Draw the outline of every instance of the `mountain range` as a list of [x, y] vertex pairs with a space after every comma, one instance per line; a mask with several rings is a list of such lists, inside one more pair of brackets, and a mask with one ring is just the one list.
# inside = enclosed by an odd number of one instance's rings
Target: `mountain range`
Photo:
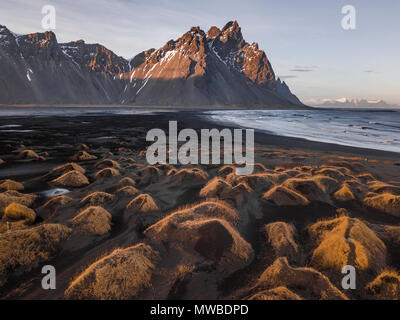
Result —
[[349, 98], [343, 97], [345, 98], [333, 99], [308, 100], [309, 105], [324, 107], [336, 107], [359, 108], [395, 108], [399, 107], [398, 105], [390, 104], [382, 100], [369, 100], [360, 98], [352, 99], [354, 98]]
[[276, 78], [273, 68], [264, 51], [260, 50], [257, 43], [248, 44], [244, 39], [237, 21], [230, 21], [221, 29], [212, 26], [207, 33], [197, 27], [193, 27], [178, 39], [169, 41], [159, 49], [150, 49], [140, 53], [130, 60], [125, 59], [99, 44], [88, 44], [81, 40], [59, 44], [53, 32], [35, 33], [24, 35], [17, 35], [4, 26], [0, 25], [0, 104], [106, 104], [156, 106], [208, 106], [271, 107], [294, 108], [305, 107], [284, 82]]

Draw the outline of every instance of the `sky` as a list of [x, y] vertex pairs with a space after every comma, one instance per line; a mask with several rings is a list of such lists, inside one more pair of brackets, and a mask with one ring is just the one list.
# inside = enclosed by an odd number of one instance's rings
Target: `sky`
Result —
[[[130, 58], [144, 50], [161, 47], [169, 40], [178, 38], [193, 26], [200, 26], [205, 32], [213, 25], [222, 28], [228, 21], [237, 20], [242, 29], [245, 40], [250, 43], [257, 42], [267, 55], [277, 76], [286, 81], [292, 91], [304, 102], [308, 102], [325, 98], [349, 98], [382, 99], [389, 103], [400, 104], [400, 40], [400, 0], [324, 0], [243, 0], [239, 1], [233, 0], [141, 0], [0, 0], [0, 24], [7, 26], [11, 31], [21, 34], [43, 31], [41, 24], [43, 16], [41, 12], [44, 5], [53, 5], [56, 10], [56, 27], [54, 31], [59, 42], [83, 39], [88, 43], [100, 43], [125, 58]], [[346, 30], [342, 28], [342, 7], [349, 4], [355, 8], [356, 30]]]

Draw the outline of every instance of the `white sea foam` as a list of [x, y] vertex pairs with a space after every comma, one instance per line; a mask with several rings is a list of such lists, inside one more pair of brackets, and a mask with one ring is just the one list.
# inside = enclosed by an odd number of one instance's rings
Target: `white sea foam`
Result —
[[44, 191], [40, 192], [41, 195], [48, 198], [56, 196], [68, 194], [70, 191], [68, 189], [58, 188], [54, 188]]
[[212, 119], [219, 122], [229, 122], [247, 128], [252, 128], [278, 135], [292, 137], [303, 138], [307, 140], [338, 144], [348, 146], [358, 147], [396, 152], [400, 152], [400, 142], [395, 138], [400, 137], [400, 112], [396, 111], [390, 112], [364, 111], [344, 110], [307, 110], [303, 111], [279, 110], [246, 111], [242, 110], [234, 111], [218, 111], [209, 112]]

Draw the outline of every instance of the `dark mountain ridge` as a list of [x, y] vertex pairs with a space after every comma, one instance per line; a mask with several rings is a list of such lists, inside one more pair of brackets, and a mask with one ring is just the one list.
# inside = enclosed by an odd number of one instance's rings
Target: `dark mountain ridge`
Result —
[[275, 73], [264, 51], [260, 50], [257, 43], [249, 44], [244, 40], [238, 23], [234, 21], [228, 23], [221, 29], [213, 27], [206, 33], [198, 27], [194, 27], [177, 40], [170, 40], [161, 49], [151, 49], [139, 54], [129, 61], [117, 55], [100, 44], [87, 44], [82, 40], [59, 44], [53, 32], [35, 33], [24, 35], [16, 35], [0, 24], [0, 104], [118, 104], [158, 106], [211, 106], [215, 105], [253, 107], [298, 107], [303, 105], [290, 91], [286, 84], [275, 78]]

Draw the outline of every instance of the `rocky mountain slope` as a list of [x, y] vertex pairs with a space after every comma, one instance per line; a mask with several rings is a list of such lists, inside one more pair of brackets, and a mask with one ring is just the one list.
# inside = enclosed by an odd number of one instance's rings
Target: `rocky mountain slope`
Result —
[[[114, 103], [118, 101], [122, 86], [120, 82], [115, 81], [109, 74], [113, 72], [128, 70], [127, 62], [100, 45], [86, 45], [79, 43], [59, 44], [54, 33], [50, 32], [29, 34], [21, 36], [10, 32], [5, 26], [0, 26], [0, 67], [2, 71], [0, 75], [0, 104], [32, 104], [41, 103], [45, 104], [72, 103], [80, 104], [103, 103]], [[97, 59], [102, 61], [96, 64]]]
[[222, 29], [213, 27], [206, 33], [198, 27], [194, 27], [177, 40], [170, 40], [159, 50], [151, 49], [139, 54], [129, 61], [98, 44], [87, 44], [82, 40], [66, 43], [58, 43], [55, 34], [51, 32], [17, 35], [8, 30], [5, 26], [0, 26], [0, 104], [122, 104], [180, 106], [209, 106], [213, 105], [234, 106], [285, 107], [302, 106], [301, 102], [290, 91], [286, 84], [276, 79], [272, 66], [264, 52], [258, 48], [258, 43], [249, 44], [244, 40], [238, 22], [228, 22]]

